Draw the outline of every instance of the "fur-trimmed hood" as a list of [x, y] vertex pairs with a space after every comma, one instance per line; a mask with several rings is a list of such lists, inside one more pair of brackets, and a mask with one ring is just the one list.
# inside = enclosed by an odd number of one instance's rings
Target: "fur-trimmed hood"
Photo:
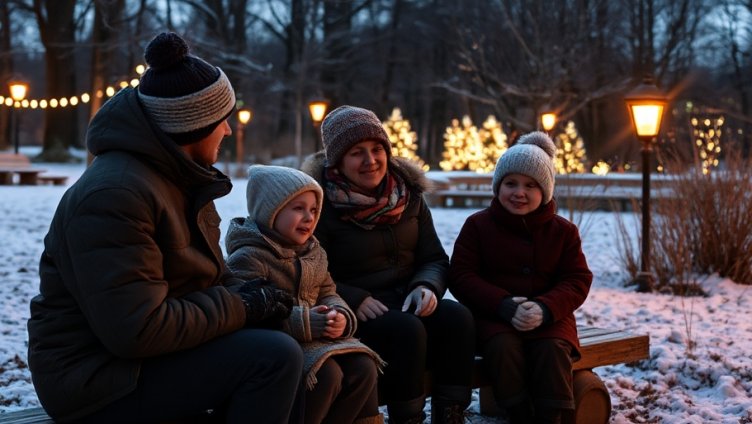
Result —
[[[400, 175], [411, 190], [420, 194], [432, 191], [434, 187], [433, 183], [427, 178], [423, 170], [415, 163], [406, 158], [390, 156], [388, 163], [388, 168]], [[325, 182], [323, 179], [323, 171], [325, 167], [326, 159], [324, 149], [306, 157], [301, 167], [302, 171], [312, 176], [323, 187]]]

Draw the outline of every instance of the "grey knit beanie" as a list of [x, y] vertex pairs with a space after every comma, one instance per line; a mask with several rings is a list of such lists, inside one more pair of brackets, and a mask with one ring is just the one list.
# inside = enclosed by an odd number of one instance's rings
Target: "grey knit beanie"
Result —
[[345, 105], [335, 109], [326, 116], [321, 125], [322, 141], [325, 151], [327, 166], [332, 167], [337, 166], [343, 155], [354, 145], [365, 140], [371, 140], [380, 141], [384, 146], [389, 158], [391, 154], [391, 144], [382, 123], [372, 111], [357, 107]]
[[320, 216], [323, 199], [323, 191], [317, 182], [308, 174], [293, 168], [278, 166], [253, 165], [249, 167], [246, 195], [249, 218], [259, 225], [272, 228], [277, 215], [282, 208], [296, 196], [307, 191], [314, 191], [316, 198], [318, 212], [314, 219], [314, 226], [317, 224]]
[[522, 135], [516, 144], [509, 148], [497, 161], [492, 181], [493, 193], [497, 196], [501, 182], [506, 175], [514, 173], [522, 174], [534, 179], [542, 189], [543, 194], [542, 205], [550, 202], [553, 196], [555, 177], [554, 159], [556, 152], [556, 146], [547, 134], [537, 131]]
[[141, 77], [138, 89], [139, 98], [154, 124], [167, 134], [177, 143], [181, 145], [194, 143], [208, 136], [223, 121], [231, 114], [235, 107], [235, 93], [228, 79], [221, 69], [189, 54], [189, 47], [181, 37], [174, 33], [161, 33], [147, 45], [144, 55], [148, 68]]

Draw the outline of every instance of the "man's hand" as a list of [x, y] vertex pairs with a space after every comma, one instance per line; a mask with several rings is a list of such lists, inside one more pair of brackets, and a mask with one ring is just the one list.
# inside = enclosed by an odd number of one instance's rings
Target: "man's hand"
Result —
[[421, 317], [428, 316], [433, 313], [437, 306], [437, 299], [433, 291], [424, 286], [418, 286], [410, 292], [406, 298], [402, 307], [402, 311], [405, 312], [409, 310], [413, 304], [415, 308], [414, 314]]
[[370, 296], [369, 296], [361, 303], [356, 312], [357, 318], [361, 321], [366, 321], [370, 319], [374, 319], [382, 315], [388, 311], [388, 309], [384, 304]]
[[245, 305], [246, 311], [246, 326], [256, 325], [263, 322], [267, 323], [281, 321], [289, 317], [293, 304], [293, 297], [287, 292], [272, 286], [268, 281], [261, 279], [254, 279], [237, 286], [236, 292], [242, 299]]

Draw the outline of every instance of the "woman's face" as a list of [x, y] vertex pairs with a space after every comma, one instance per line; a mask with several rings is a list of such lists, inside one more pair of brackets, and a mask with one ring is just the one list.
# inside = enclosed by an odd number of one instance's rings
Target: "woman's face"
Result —
[[388, 155], [381, 141], [365, 140], [354, 145], [343, 155], [338, 169], [351, 183], [365, 193], [372, 194], [385, 177], [387, 170], [387, 163]]

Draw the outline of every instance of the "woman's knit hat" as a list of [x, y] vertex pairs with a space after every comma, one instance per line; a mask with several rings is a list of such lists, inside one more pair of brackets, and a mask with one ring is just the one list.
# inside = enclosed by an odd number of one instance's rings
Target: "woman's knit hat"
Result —
[[325, 151], [327, 167], [337, 166], [343, 155], [354, 145], [365, 140], [372, 140], [382, 142], [389, 158], [391, 154], [391, 144], [382, 123], [372, 111], [357, 107], [345, 105], [335, 109], [326, 116], [321, 125], [322, 141]]
[[314, 227], [318, 222], [321, 211], [323, 199], [323, 191], [317, 182], [308, 174], [293, 168], [278, 166], [253, 165], [249, 167], [246, 195], [249, 218], [258, 224], [271, 229], [280, 210], [296, 196], [307, 191], [313, 191], [315, 195], [317, 204], [317, 211], [314, 221]]
[[235, 107], [235, 93], [228, 79], [222, 70], [189, 53], [189, 47], [181, 37], [174, 33], [160, 33], [146, 47], [144, 57], [149, 67], [141, 77], [138, 89], [139, 98], [152, 121], [178, 144], [183, 145], [194, 143], [206, 137], [223, 121], [231, 114]]
[[556, 152], [556, 146], [547, 134], [537, 131], [521, 136], [516, 144], [511, 147], [498, 159], [493, 176], [492, 184], [494, 196], [498, 196], [500, 183], [506, 175], [514, 173], [522, 174], [534, 179], [542, 189], [543, 196], [542, 204], [546, 204], [551, 201], [553, 195], [555, 174], [554, 159]]

